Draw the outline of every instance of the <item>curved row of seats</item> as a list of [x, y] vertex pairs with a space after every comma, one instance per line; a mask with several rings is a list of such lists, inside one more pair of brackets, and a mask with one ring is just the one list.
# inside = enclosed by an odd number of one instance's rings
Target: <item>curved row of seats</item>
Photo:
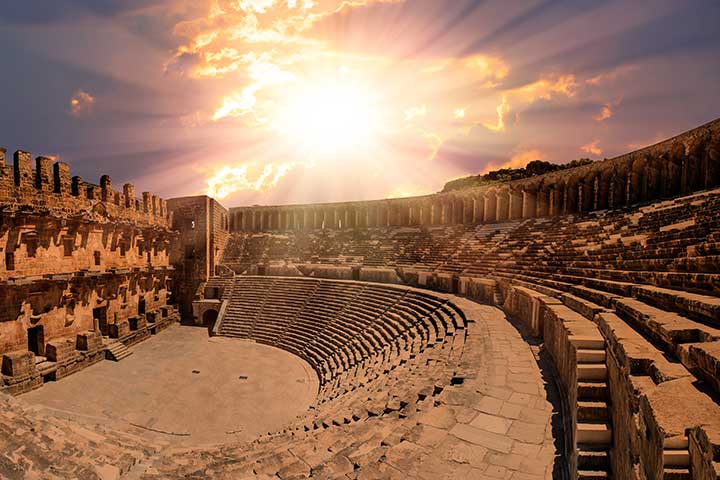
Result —
[[[238, 276], [224, 289], [222, 297], [229, 302], [219, 328], [220, 335], [250, 339], [287, 350], [306, 360], [317, 372], [322, 386], [371, 358], [387, 357], [391, 350], [404, 351], [417, 339], [420, 351], [430, 345], [441, 344], [457, 330], [463, 330], [465, 323], [462, 313], [451, 302], [428, 293], [405, 287], [393, 287], [356, 282], [295, 278]], [[212, 279], [210, 286], [222, 280]]]

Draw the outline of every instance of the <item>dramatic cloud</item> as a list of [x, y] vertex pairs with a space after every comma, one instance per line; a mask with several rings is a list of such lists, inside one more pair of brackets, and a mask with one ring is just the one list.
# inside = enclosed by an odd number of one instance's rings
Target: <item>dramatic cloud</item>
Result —
[[69, 108], [68, 113], [73, 116], [77, 117], [91, 113], [95, 104], [95, 98], [90, 94], [82, 90], [79, 90], [74, 93], [69, 102]]
[[506, 163], [495, 164], [491, 164], [485, 167], [485, 168], [481, 173], [485, 174], [491, 171], [506, 168], [523, 168], [530, 162], [536, 160], [543, 160], [547, 157], [539, 150], [534, 148], [527, 148], [521, 147]]
[[593, 118], [598, 121], [603, 121], [608, 119], [612, 117], [613, 115], [613, 111], [611, 107], [611, 106], [606, 104], [602, 107], [600, 112], [595, 116]]
[[497, 119], [496, 123], [483, 122], [483, 125], [489, 130], [496, 132], [500, 132], [505, 131], [505, 116], [509, 111], [509, 107], [506, 95], [502, 95], [502, 99], [501, 103], [497, 106], [496, 111], [497, 115]]
[[207, 195], [219, 199], [224, 199], [234, 193], [246, 190], [261, 192], [276, 186], [282, 177], [295, 167], [294, 163], [268, 164], [261, 166], [255, 163], [250, 163], [237, 166], [226, 166], [217, 171], [213, 176], [208, 179], [208, 186]]
[[580, 147], [581, 151], [597, 156], [602, 155], [603, 151], [599, 146], [599, 140], [594, 140]]

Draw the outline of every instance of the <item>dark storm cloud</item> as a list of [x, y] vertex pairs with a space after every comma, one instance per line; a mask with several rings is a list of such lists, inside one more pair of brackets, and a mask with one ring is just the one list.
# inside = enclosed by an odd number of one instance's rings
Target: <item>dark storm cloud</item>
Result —
[[614, 67], [658, 56], [667, 56], [677, 52], [692, 52], [700, 50], [720, 48], [720, 2], [696, 1], [691, 0], [680, 4], [668, 14], [655, 18], [649, 17], [647, 22], [633, 27], [619, 33], [605, 36], [586, 42], [580, 37], [565, 50], [558, 54], [537, 58], [524, 66], [523, 70], [532, 72], [549, 65], [571, 67], [575, 73], [592, 73], [603, 72]]
[[142, 8], [163, 3], [165, 0], [8, 0], [0, 9], [0, 23], [17, 24], [42, 24], [75, 19], [80, 14], [90, 13], [99, 16], [112, 16], [133, 11]]

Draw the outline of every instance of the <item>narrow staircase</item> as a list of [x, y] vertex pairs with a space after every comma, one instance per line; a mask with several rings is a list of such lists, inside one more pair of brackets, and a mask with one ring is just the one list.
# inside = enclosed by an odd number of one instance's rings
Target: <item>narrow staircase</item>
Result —
[[580, 338], [574, 337], [573, 342], [577, 348], [577, 379], [578, 383], [577, 400], [577, 419], [576, 434], [577, 456], [577, 480], [601, 480], [610, 478], [610, 470], [609, 453], [612, 443], [612, 430], [610, 424], [610, 410], [608, 404], [609, 394], [606, 361], [606, 354], [604, 341], [593, 338]]
[[127, 348], [124, 344], [118, 341], [108, 344], [106, 352], [106, 359], [115, 361], [117, 362], [131, 355], [133, 352]]

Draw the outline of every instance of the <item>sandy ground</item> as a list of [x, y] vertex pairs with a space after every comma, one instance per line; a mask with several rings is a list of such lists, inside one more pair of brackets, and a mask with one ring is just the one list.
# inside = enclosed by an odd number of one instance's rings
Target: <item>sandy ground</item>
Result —
[[106, 418], [114, 423], [125, 423], [153, 431], [153, 436], [163, 431], [172, 443], [194, 445], [250, 439], [283, 426], [305, 411], [314, 400], [318, 386], [317, 376], [304, 361], [285, 351], [241, 340], [221, 337], [208, 338], [206, 329], [175, 326], [144, 342], [131, 348], [134, 354], [119, 362], [103, 361], [82, 371], [22, 396], [23, 400], [29, 403], [80, 416]]

